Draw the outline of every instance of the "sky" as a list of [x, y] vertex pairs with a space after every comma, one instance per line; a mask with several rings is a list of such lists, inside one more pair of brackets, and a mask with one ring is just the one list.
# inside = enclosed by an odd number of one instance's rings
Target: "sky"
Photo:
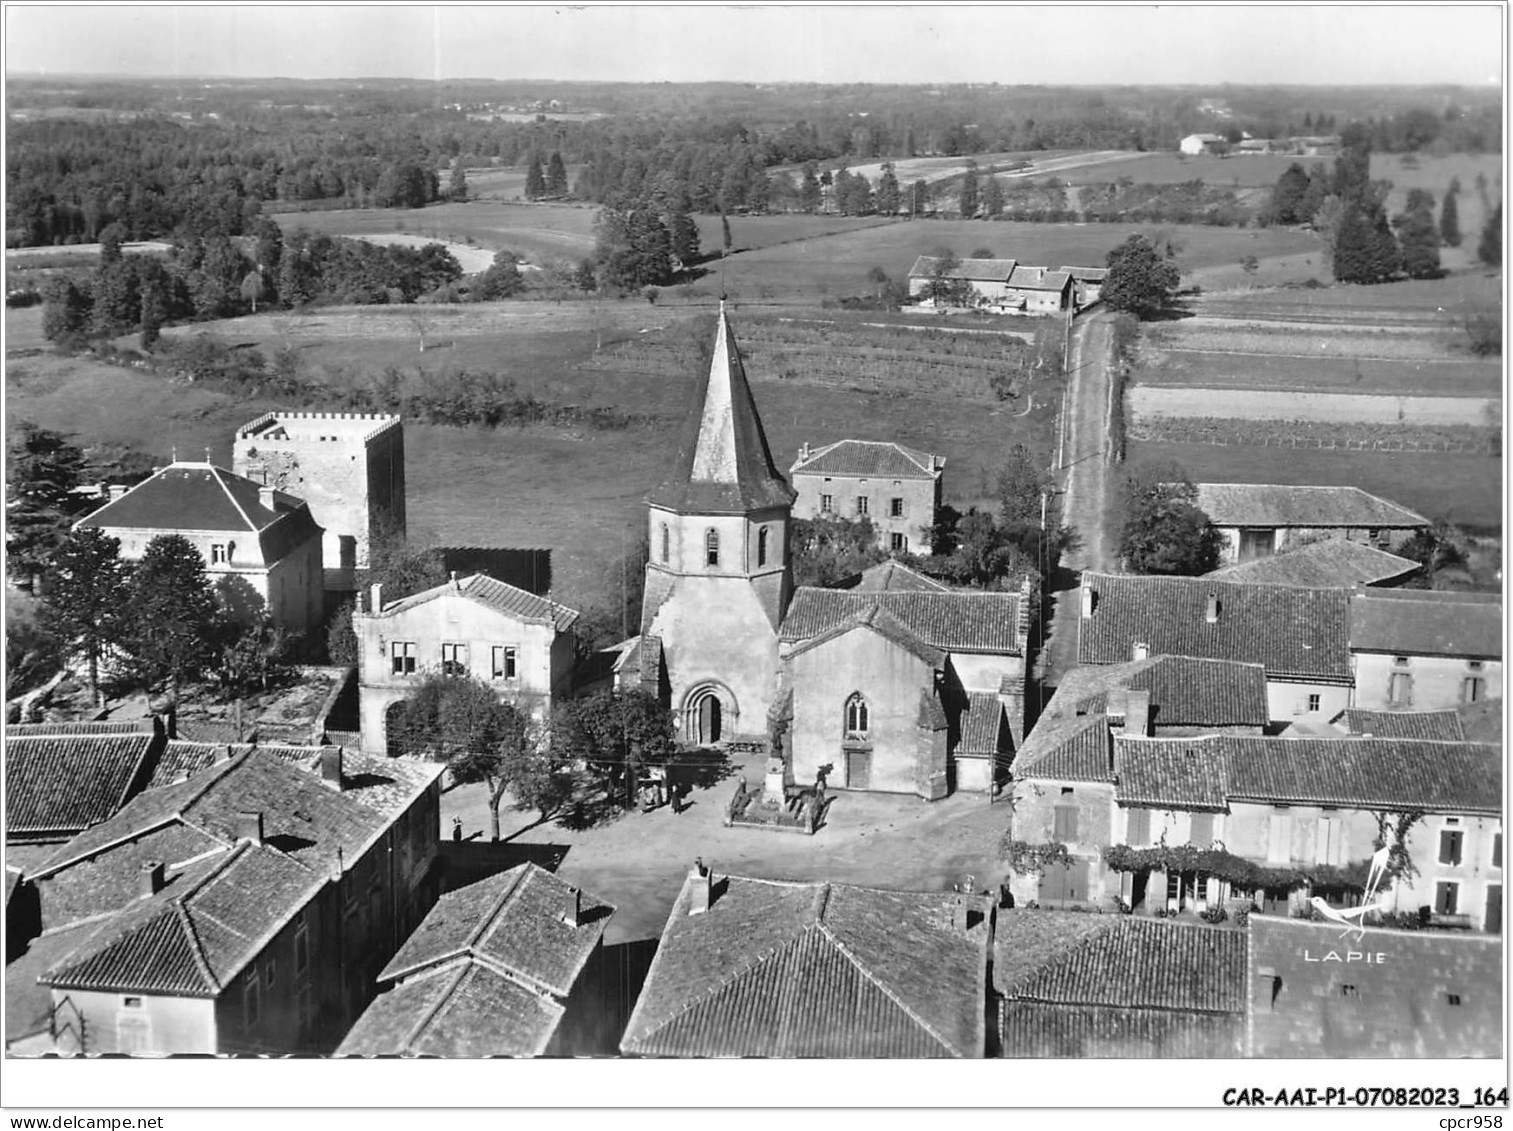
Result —
[[68, 73], [170, 76], [333, 78], [362, 77], [544, 79], [583, 81], [895, 82], [902, 83], [995, 82], [1006, 84], [1498, 84], [1501, 80], [1505, 9], [1501, 4], [1433, 5], [1052, 4], [736, 5], [621, 4], [593, 5], [95, 5], [14, 3], [4, 6], [7, 74]]

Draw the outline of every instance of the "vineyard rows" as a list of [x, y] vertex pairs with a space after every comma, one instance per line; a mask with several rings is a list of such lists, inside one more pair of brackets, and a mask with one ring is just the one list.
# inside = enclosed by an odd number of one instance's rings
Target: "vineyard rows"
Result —
[[1233, 419], [1325, 422], [1343, 424], [1406, 424], [1426, 426], [1478, 425], [1484, 423], [1498, 402], [1479, 397], [1401, 396], [1329, 392], [1325, 393], [1291, 391], [1281, 397], [1274, 391], [1252, 389], [1138, 385], [1127, 391], [1131, 420], [1140, 421], [1156, 418], [1202, 418], [1211, 416], [1214, 408], [1222, 405], [1225, 416]]
[[1418, 453], [1500, 453], [1500, 435], [1495, 429], [1470, 427], [1331, 423], [1267, 421], [1212, 417], [1143, 420], [1131, 425], [1130, 439], [1138, 441], [1195, 443], [1219, 446], [1249, 446], [1300, 449]]

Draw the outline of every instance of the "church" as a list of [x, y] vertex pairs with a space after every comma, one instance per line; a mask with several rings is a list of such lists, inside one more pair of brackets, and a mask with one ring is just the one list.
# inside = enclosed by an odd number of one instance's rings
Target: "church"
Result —
[[640, 635], [620, 646], [614, 682], [653, 691], [674, 710], [680, 740], [690, 744], [759, 743], [783, 754], [791, 778], [826, 774], [836, 788], [909, 792], [934, 800], [956, 789], [987, 790], [1002, 780], [1022, 733], [1031, 602], [1027, 583], [1014, 592], [955, 591], [894, 564], [870, 572], [855, 592], [792, 587], [792, 511], [796, 493], [774, 463], [723, 302], [710, 363], [695, 387], [689, 415], [670, 474], [647, 495], [648, 551]]

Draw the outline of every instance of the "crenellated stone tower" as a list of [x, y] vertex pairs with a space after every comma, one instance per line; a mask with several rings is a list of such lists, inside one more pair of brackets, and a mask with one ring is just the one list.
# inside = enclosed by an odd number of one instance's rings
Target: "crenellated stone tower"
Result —
[[679, 713], [682, 737], [702, 743], [763, 733], [777, 687], [779, 627], [792, 592], [789, 541], [793, 490], [774, 464], [722, 301], [710, 367], [698, 384], [672, 474], [649, 495], [649, 557], [641, 622], [642, 639], [660, 638], [673, 709]]

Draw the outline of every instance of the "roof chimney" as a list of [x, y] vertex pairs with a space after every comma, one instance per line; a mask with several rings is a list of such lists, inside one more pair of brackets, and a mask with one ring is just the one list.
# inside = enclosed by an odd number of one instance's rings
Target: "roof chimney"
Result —
[[382, 583], [373, 583], [370, 589], [371, 596], [370, 611], [374, 614], [379, 614], [382, 610], [381, 595]]
[[581, 903], [581, 890], [570, 885], [564, 893], [561, 915], [563, 922], [570, 927], [576, 928], [580, 925]]
[[1207, 596], [1205, 611], [1205, 621], [1209, 624], [1215, 624], [1219, 618], [1220, 606], [1218, 595], [1210, 592]]
[[150, 897], [161, 891], [165, 883], [165, 863], [158, 861], [145, 863], [141, 866], [139, 881], [139, 895], [144, 898]]
[[705, 865], [701, 858], [697, 858], [689, 874], [689, 884], [691, 891], [689, 910], [691, 916], [708, 912], [712, 903], [712, 891], [713, 883], [712, 870]]
[[1139, 661], [1147, 659], [1149, 655], [1149, 646], [1147, 642], [1135, 641], [1132, 646], [1132, 660]]
[[258, 491], [259, 503], [264, 509], [270, 510], [274, 509], [274, 488], [266, 486], [261, 486]]
[[1081, 619], [1089, 619], [1093, 615], [1095, 600], [1094, 592], [1090, 586], [1084, 584], [1081, 588]]
[[1148, 737], [1150, 732], [1151, 694], [1150, 689], [1136, 689], [1132, 688], [1128, 690], [1124, 719], [1123, 735], [1135, 737]]
[[320, 756], [320, 770], [322, 780], [340, 791], [343, 785], [343, 749], [339, 746], [332, 746], [322, 749]]
[[244, 811], [236, 813], [235, 822], [235, 834], [238, 841], [247, 841], [260, 846], [263, 842], [263, 812], [250, 812]]
[[972, 913], [976, 908], [977, 901], [973, 892], [975, 877], [968, 875], [965, 885], [955, 886], [951, 915], [951, 925], [953, 930], [965, 934], [972, 925]]
[[810, 448], [806, 440], [801, 446], [798, 457], [800, 462], [807, 461], [810, 457]]

